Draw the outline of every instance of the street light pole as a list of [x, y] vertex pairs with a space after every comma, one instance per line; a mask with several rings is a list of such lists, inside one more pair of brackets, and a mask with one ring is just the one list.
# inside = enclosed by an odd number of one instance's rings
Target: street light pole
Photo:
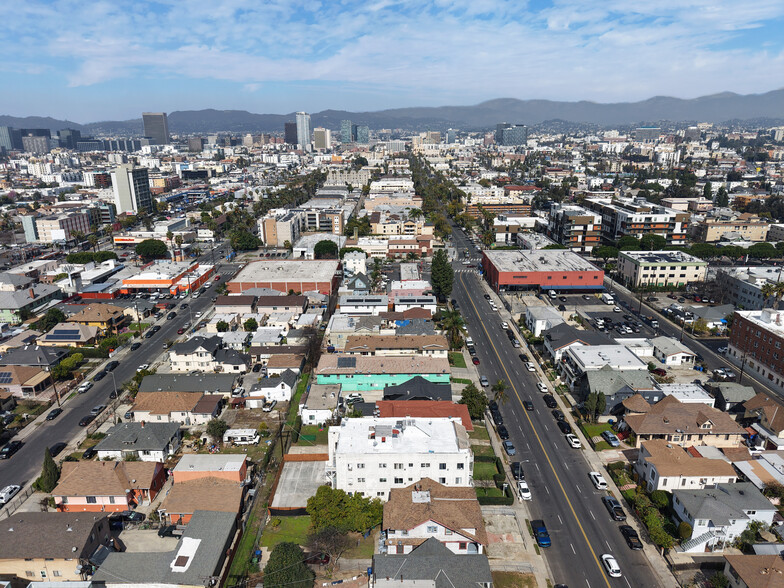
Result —
[[[112, 378], [113, 382], [113, 387], [115, 396], [115, 400], [118, 400], [119, 396], [117, 389], [116, 383], [116, 379], [113, 371], [109, 372]], [[113, 407], [112, 411], [113, 417], [113, 424], [117, 424], [117, 418], [116, 411]]]

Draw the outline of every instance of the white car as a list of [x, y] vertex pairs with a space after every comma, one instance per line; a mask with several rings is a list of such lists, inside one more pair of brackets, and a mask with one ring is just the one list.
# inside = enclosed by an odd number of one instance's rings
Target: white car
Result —
[[613, 308], [613, 312], [616, 313], [620, 313], [621, 311], [620, 307], [616, 306], [614, 307]]
[[717, 352], [723, 354], [727, 352], [728, 350], [728, 348], [726, 347], [721, 347], [717, 349]]
[[142, 364], [136, 368], [136, 371], [139, 372], [146, 370], [149, 370], [150, 366], [149, 364], [145, 363], [146, 364]]
[[602, 562], [607, 572], [610, 577], [617, 578], [622, 577], [621, 570], [615, 558], [610, 554], [603, 554], [601, 557]]
[[566, 437], [567, 442], [569, 443], [570, 447], [575, 448], [581, 448], [582, 446], [580, 440], [573, 434], [567, 434]]
[[535, 372], [535, 367], [533, 363], [531, 362], [527, 362], [525, 365], [527, 371], [531, 372]]
[[501, 323], [502, 328], [505, 330], [509, 328], [508, 322], [504, 321]]
[[[540, 392], [544, 393], [548, 390], [546, 385], [542, 382], [537, 382], [537, 387]], [[528, 370], [531, 371], [533, 370]]]
[[518, 484], [518, 493], [520, 500], [529, 501], [533, 498], [531, 494], [530, 489], [525, 480], [519, 480], [517, 484]]
[[9, 485], [0, 490], [0, 505], [4, 505], [8, 503], [21, 489], [19, 485]]
[[197, 318], [201, 317], [203, 313], [201, 311], [197, 311], [198, 312], [194, 313], [194, 316]]
[[77, 392], [81, 394], [86, 392], [93, 387], [93, 383], [91, 382], [85, 382], [78, 387]]
[[594, 486], [599, 490], [606, 490], [608, 486], [607, 485], [606, 481], [603, 477], [599, 472], [591, 471], [593, 472], [589, 472], [589, 476]]
[[489, 381], [486, 376], [480, 376], [480, 383], [482, 387], [486, 387], [489, 386]]

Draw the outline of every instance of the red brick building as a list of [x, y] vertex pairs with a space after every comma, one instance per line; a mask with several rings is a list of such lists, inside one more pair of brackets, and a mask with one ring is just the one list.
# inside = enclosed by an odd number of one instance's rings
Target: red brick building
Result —
[[784, 391], [784, 312], [771, 309], [752, 311], [737, 311], [734, 316], [726, 357], [738, 366], [743, 366], [744, 373], [752, 372], [763, 379], [773, 389]]
[[249, 263], [226, 285], [230, 294], [239, 294], [253, 288], [268, 288], [287, 293], [292, 291], [296, 294], [312, 291], [316, 291], [326, 295], [331, 295], [337, 291], [340, 281], [339, 271], [341, 266], [339, 260], [263, 260]]
[[533, 251], [487, 250], [483, 252], [482, 264], [485, 278], [494, 290], [523, 290], [594, 291], [603, 289], [604, 272], [575, 253], [567, 250], [537, 250]]

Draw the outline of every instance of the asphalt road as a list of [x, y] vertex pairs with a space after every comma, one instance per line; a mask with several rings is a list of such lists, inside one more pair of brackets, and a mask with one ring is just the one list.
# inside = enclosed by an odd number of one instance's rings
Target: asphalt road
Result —
[[[613, 522], [600, 499], [606, 493], [595, 490], [587, 475], [591, 469], [581, 450], [570, 448], [536, 387], [538, 376], [526, 370], [518, 355], [526, 349], [514, 349], [501, 327], [502, 320], [484, 298], [484, 291], [477, 272], [456, 272], [452, 297], [457, 300], [480, 359], [479, 373], [488, 377], [491, 385], [501, 378], [508, 384], [508, 400], [500, 408], [517, 453], [512, 459], [521, 462], [533, 496], [528, 505], [532, 518], [543, 518], [551, 536], [553, 546], [542, 550], [550, 568], [552, 582], [567, 584], [571, 587], [632, 586], [639, 588], [658, 586], [657, 578], [643, 554], [629, 549], [618, 529], [621, 523]], [[612, 553], [619, 563], [624, 577], [615, 579], [606, 575], [599, 558], [605, 553]], [[468, 243], [463, 233], [455, 228], [452, 235], [460, 256]], [[535, 410], [530, 412], [524, 410], [522, 400], [532, 400]], [[465, 270], [459, 259], [453, 265], [456, 270]]]
[[[89, 414], [91, 408], [97, 405], [110, 403], [109, 397], [114, 387], [112, 375], [108, 375], [83, 394], [78, 394], [63, 404], [64, 412], [53, 421], [44, 421], [24, 441], [24, 446], [8, 460], [0, 461], [0, 488], [13, 483], [23, 487], [40, 475], [45, 449], [58, 442], [69, 442], [84, 430], [78, 423], [81, 418]], [[189, 311], [180, 307], [181, 302], [189, 303], [191, 312], [205, 312], [211, 304], [216, 285], [223, 282], [239, 268], [238, 264], [218, 264], [217, 271], [222, 276], [219, 282], [211, 281], [208, 291], [194, 300], [190, 296], [178, 303], [175, 309], [176, 317], [169, 321], [164, 317], [155, 323], [161, 326], [160, 331], [148, 339], [143, 337], [139, 340], [143, 345], [134, 352], [127, 352], [119, 356], [120, 365], [112, 372], [118, 389], [135, 375], [137, 367], [145, 363], [150, 364], [159, 359], [164, 350], [164, 343], [178, 338], [177, 330], [192, 319]], [[199, 258], [202, 263], [211, 263], [210, 253]], [[57, 458], [61, 459], [66, 455], [65, 451]], [[193, 319], [194, 327], [199, 319]]]

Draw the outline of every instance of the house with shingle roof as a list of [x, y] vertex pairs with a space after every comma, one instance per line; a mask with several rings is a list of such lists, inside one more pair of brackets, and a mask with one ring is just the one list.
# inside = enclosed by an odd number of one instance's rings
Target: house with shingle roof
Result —
[[354, 355], [394, 356], [411, 355], [430, 357], [448, 357], [449, 343], [443, 335], [410, 335], [380, 336], [352, 335], [347, 338], [344, 353]]
[[770, 526], [777, 511], [775, 506], [750, 483], [735, 483], [733, 484], [719, 484], [715, 487], [696, 490], [674, 490], [672, 502], [673, 509], [678, 518], [675, 522], [685, 521], [692, 526], [692, 537], [681, 545], [684, 552], [701, 553], [709, 550], [714, 552], [721, 551], [732, 543], [748, 526], [753, 521], [762, 522], [766, 528]]
[[111, 304], [93, 303], [91, 304], [82, 306], [80, 310], [74, 314], [68, 317], [67, 322], [75, 323], [87, 326], [98, 327], [100, 335], [105, 335], [115, 333], [121, 328], [130, 322], [130, 317], [125, 312], [125, 308]]
[[175, 483], [159, 507], [159, 512], [167, 519], [170, 524], [187, 524], [196, 511], [200, 510], [232, 513], [237, 517], [241, 511], [244, 487], [234, 481], [212, 476], [207, 476]]
[[469, 487], [448, 487], [429, 478], [423, 478], [418, 482], [403, 488], [391, 488], [389, 495], [389, 500], [384, 506], [382, 528], [386, 533], [386, 543], [389, 554], [407, 554], [430, 538], [435, 538], [445, 545], [452, 553], [463, 555], [468, 554], [484, 553], [488, 541], [481, 510], [474, 491]]
[[676, 489], [701, 489], [721, 483], [733, 483], [737, 481], [738, 474], [730, 462], [723, 459], [712, 459], [692, 454], [680, 446], [670, 444], [661, 438], [642, 442], [635, 468], [640, 477], [640, 485], [644, 485], [648, 492], [662, 490], [670, 492]]
[[210, 420], [219, 416], [224, 403], [224, 398], [221, 394], [214, 395], [197, 392], [159, 391], [153, 392], [138, 392], [132, 408], [134, 422], [178, 423], [186, 426], [206, 424]]
[[247, 406], [250, 408], [262, 408], [265, 401], [270, 402], [274, 400], [279, 402], [290, 401], [293, 391], [298, 379], [298, 374], [291, 370], [286, 370], [278, 377], [273, 377], [261, 378], [253, 386], [248, 394]]
[[772, 449], [779, 449], [784, 448], [784, 405], [776, 399], [764, 393], [759, 393], [743, 404], [745, 411], [742, 419], [747, 422], [752, 422], [751, 426], [764, 441], [761, 445], [766, 445]]
[[63, 461], [59, 482], [51, 493], [58, 511], [63, 512], [119, 512], [134, 508], [139, 505], [148, 505], [156, 496], [165, 482], [166, 478], [163, 464], [159, 462], [93, 461]]
[[715, 401], [715, 407], [720, 410], [733, 414], [743, 414], [744, 410], [743, 403], [753, 398], [756, 393], [753, 387], [747, 386], [734, 382], [706, 382], [703, 385], [707, 391], [714, 395]]
[[724, 575], [729, 579], [731, 588], [779, 588], [784, 585], [784, 558], [777, 554], [768, 555], [724, 555], [725, 560]]
[[619, 430], [629, 430], [636, 436], [636, 447], [640, 447], [641, 442], [656, 439], [663, 439], [672, 444], [684, 446], [693, 445], [710, 445], [716, 447], [737, 447], [742, 441], [745, 430], [737, 424], [731, 416], [707, 405], [696, 403], [683, 403], [673, 396], [668, 396], [653, 405], [647, 413], [626, 415], [619, 426]]
[[144, 461], [163, 462], [177, 451], [180, 445], [180, 423], [168, 423], [126, 422], [115, 425], [107, 432], [107, 436], [96, 445], [97, 457], [101, 460], [125, 460], [129, 458]]
[[544, 348], [548, 355], [556, 362], [560, 361], [563, 354], [567, 348], [578, 345], [590, 346], [591, 345], [603, 345], [612, 344], [613, 342], [610, 338], [599, 332], [582, 330], [578, 330], [573, 326], [566, 323], [560, 323], [547, 330], [542, 333]]
[[611, 365], [606, 365], [598, 370], [586, 372], [577, 383], [578, 397], [585, 400], [590, 393], [602, 393], [605, 397], [605, 410], [602, 417], [606, 417], [623, 414], [625, 408], [624, 401], [635, 396], [642, 397], [646, 403], [653, 403], [661, 400], [664, 396], [647, 370], [627, 371], [615, 370]]
[[76, 323], [61, 323], [56, 325], [49, 331], [39, 337], [36, 342], [40, 345], [47, 346], [70, 347], [77, 347], [90, 346], [94, 345], [101, 331], [98, 326], [93, 326]]

